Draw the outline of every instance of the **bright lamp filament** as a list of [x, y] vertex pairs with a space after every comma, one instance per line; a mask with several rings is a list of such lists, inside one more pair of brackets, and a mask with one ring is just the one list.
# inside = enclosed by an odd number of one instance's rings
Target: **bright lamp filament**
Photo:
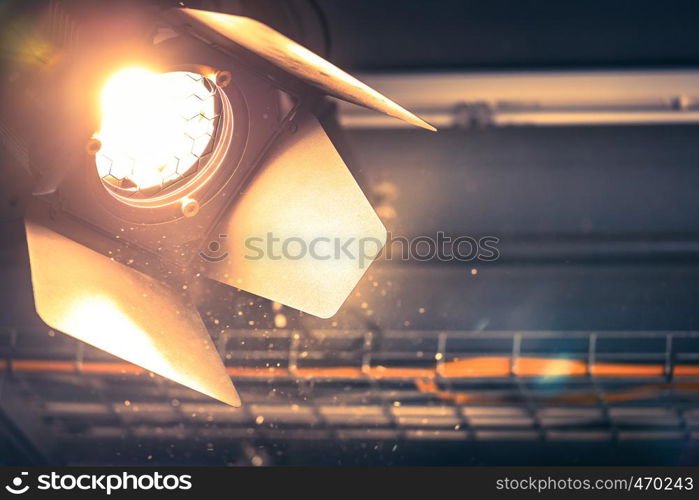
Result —
[[96, 164], [99, 175], [108, 186], [118, 189], [121, 194], [145, 197], [157, 195], [161, 190], [174, 184], [197, 171], [201, 158], [210, 152], [217, 125], [217, 96], [213, 84], [204, 76], [189, 72], [156, 73], [142, 69], [124, 69], [111, 77], [104, 86], [101, 96], [101, 124], [99, 132], [95, 136], [102, 144], [96, 156]]

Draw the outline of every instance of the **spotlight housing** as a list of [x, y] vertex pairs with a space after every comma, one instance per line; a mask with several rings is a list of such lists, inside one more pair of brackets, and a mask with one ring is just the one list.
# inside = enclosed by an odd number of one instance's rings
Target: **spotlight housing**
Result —
[[[189, 294], [192, 282], [213, 279], [320, 317], [332, 317], [367, 269], [344, 255], [329, 260], [248, 258], [245, 251], [249, 239], [274, 232], [279, 238], [376, 240], [375, 257], [380, 251], [387, 233], [316, 116], [324, 107], [326, 94], [361, 105], [430, 130], [434, 128], [373, 89], [268, 26], [247, 17], [182, 8], [161, 11], [138, 11], [115, 21], [114, 16], [73, 11], [81, 36], [53, 42], [43, 60], [19, 60], [13, 70], [20, 76], [10, 88], [10, 100], [17, 111], [12, 132], [32, 143], [31, 165], [37, 179], [26, 222], [27, 236], [37, 314], [51, 327], [235, 407], [241, 403]], [[200, 252], [220, 234], [228, 235], [221, 246], [228, 259], [204, 260]], [[36, 35], [40, 37], [47, 24], [40, 22]]]

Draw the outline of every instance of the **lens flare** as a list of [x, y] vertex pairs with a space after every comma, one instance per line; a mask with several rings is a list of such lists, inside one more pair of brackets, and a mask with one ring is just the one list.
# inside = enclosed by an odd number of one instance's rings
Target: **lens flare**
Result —
[[209, 79], [199, 74], [183, 71], [163, 73], [158, 73], [138, 68], [129, 68], [116, 73], [106, 83], [101, 94], [101, 127], [94, 137], [101, 142], [101, 147], [95, 158], [98, 172], [103, 181], [111, 188], [116, 188], [120, 194], [151, 196], [196, 172], [200, 165], [200, 159], [211, 151], [218, 120], [218, 108], [216, 88]]

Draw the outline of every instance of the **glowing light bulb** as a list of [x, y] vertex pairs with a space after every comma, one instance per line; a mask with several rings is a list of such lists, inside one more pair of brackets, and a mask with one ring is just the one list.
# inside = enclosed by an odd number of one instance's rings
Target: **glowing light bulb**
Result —
[[102, 143], [95, 160], [99, 175], [106, 184], [129, 195], [152, 196], [196, 171], [199, 165], [199, 159], [210, 151], [217, 124], [217, 96], [212, 82], [204, 76], [189, 72], [155, 73], [141, 68], [129, 68], [116, 73], [106, 83], [101, 94], [101, 126], [95, 137]]

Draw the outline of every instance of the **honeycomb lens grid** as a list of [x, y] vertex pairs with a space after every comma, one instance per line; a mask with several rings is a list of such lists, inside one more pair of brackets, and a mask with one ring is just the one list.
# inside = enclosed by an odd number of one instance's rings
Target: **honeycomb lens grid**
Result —
[[158, 197], [185, 184], [208, 166], [208, 160], [217, 140], [221, 109], [221, 98], [218, 87], [206, 77], [197, 73], [180, 71], [156, 74], [142, 70], [124, 70], [116, 75], [107, 83], [103, 94], [102, 125], [97, 137], [103, 145], [95, 158], [98, 173], [104, 184], [111, 192], [119, 197], [142, 199]]

